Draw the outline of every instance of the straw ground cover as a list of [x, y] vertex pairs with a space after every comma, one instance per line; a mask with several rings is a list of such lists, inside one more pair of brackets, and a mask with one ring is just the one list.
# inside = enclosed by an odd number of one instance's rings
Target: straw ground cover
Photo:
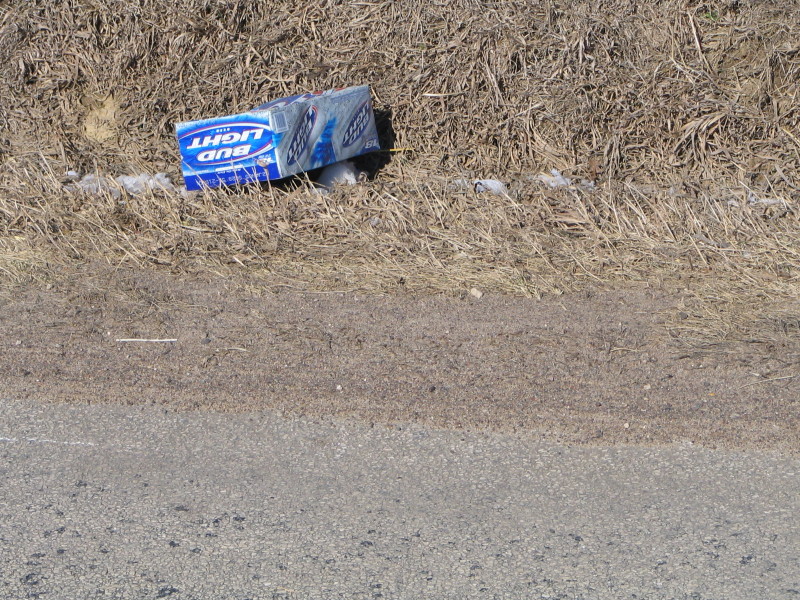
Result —
[[[728, 352], [735, 342], [754, 352], [779, 353], [788, 377], [798, 356], [800, 250], [797, 243], [800, 158], [800, 4], [756, 2], [404, 2], [312, 3], [179, 0], [0, 2], [0, 271], [6, 285], [51, 281], [93, 262], [182, 274], [217, 273], [251, 287], [461, 294], [471, 289], [546, 299], [584, 289], [643, 285], [674, 291], [677, 303], [666, 312], [664, 332], [680, 352]], [[371, 181], [324, 196], [312, 194], [303, 179], [275, 185], [184, 195], [157, 191], [137, 197], [70, 192], [67, 170], [109, 176], [165, 171], [180, 184], [174, 122], [247, 110], [266, 100], [303, 91], [365, 83], [372, 87], [386, 151], [363, 159]], [[454, 180], [493, 177], [508, 183], [509, 195], [478, 194], [453, 184]], [[592, 184], [550, 189], [535, 177], [554, 168]]]

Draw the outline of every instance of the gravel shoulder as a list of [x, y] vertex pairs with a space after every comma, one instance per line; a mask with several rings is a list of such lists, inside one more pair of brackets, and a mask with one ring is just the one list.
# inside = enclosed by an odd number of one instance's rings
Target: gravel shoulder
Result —
[[[639, 288], [597, 291], [539, 300], [498, 296], [371, 296], [348, 293], [312, 293], [261, 289], [210, 278], [177, 278], [151, 272], [121, 271], [108, 274], [90, 273], [55, 286], [18, 288], [0, 299], [0, 356], [0, 392], [4, 397], [66, 403], [152, 404], [179, 411], [251, 412], [267, 409], [286, 414], [350, 420], [375, 424], [415, 423], [435, 428], [517, 432], [569, 443], [597, 445], [633, 444], [652, 445], [693, 443], [710, 447], [768, 449], [794, 453], [800, 450], [799, 377], [764, 378], [780, 361], [779, 350], [755, 353], [745, 345], [716, 345], [714, 352], [689, 352], [672, 342], [665, 318], [681, 300], [670, 290]], [[116, 342], [122, 338], [177, 339], [174, 343]]]

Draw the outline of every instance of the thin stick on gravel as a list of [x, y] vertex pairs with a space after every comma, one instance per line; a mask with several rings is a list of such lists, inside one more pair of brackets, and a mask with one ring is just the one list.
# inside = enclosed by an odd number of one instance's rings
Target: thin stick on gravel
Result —
[[752, 382], [742, 385], [739, 389], [745, 388], [760, 384], [778, 381], [785, 380], [793, 379], [800, 376], [800, 374], [794, 374], [796, 375], [791, 375], [773, 378], [764, 379]]
[[132, 342], [155, 343], [174, 343], [178, 341], [177, 338], [159, 339], [152, 339], [130, 338], [119, 338], [114, 340], [117, 342], [123, 343]]

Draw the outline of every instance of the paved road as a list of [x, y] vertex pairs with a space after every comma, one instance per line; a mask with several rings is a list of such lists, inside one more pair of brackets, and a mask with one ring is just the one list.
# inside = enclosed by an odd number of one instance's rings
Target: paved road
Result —
[[272, 415], [174, 414], [157, 409], [98, 406], [46, 406], [0, 400], [0, 598], [272, 599], [303, 598], [464, 598], [675, 599], [800, 598], [800, 460], [769, 454], [719, 452], [695, 448], [570, 448], [506, 436], [367, 427], [285, 419]]

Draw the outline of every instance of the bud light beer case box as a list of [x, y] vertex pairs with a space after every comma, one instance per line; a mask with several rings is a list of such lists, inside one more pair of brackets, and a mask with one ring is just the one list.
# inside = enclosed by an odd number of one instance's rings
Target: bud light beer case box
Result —
[[190, 190], [279, 179], [379, 149], [379, 143], [368, 85], [303, 94], [269, 102], [245, 113], [176, 124], [176, 128], [186, 188]]

